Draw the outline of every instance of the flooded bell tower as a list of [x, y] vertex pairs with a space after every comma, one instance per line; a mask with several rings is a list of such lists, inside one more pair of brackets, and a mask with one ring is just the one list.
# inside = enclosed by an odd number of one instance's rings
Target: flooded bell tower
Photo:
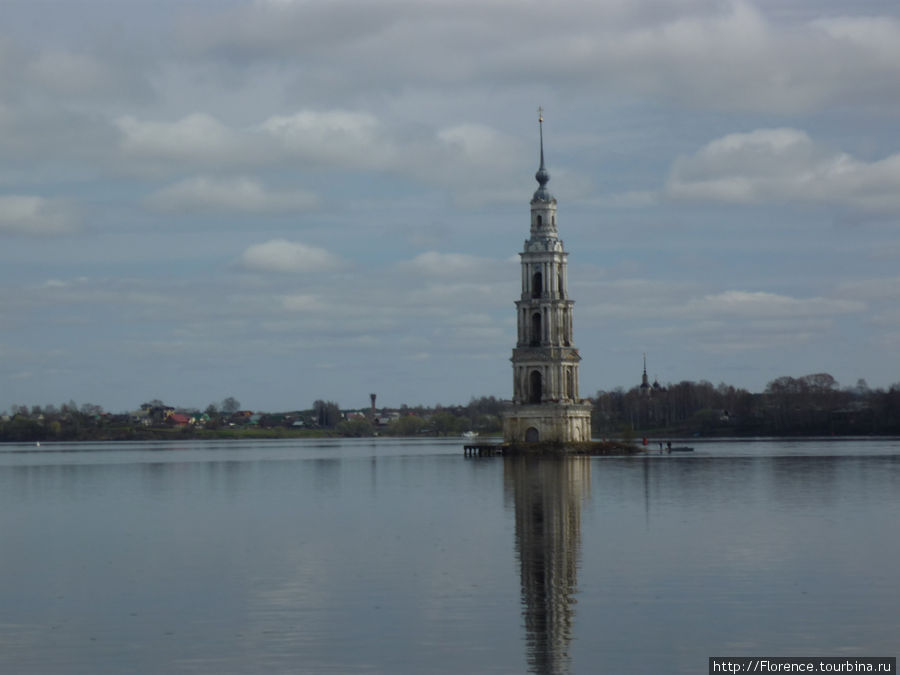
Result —
[[557, 231], [557, 201], [546, 188], [550, 177], [544, 163], [542, 112], [539, 108], [540, 152], [540, 165], [535, 177], [539, 185], [530, 203], [530, 237], [525, 243], [521, 257], [521, 298], [516, 302], [518, 339], [511, 358], [513, 365], [513, 406], [504, 418], [504, 440], [508, 443], [538, 442], [559, 443], [591, 441], [591, 405], [579, 399], [578, 380], [578, 365], [581, 358], [573, 341], [573, 317], [574, 301], [568, 296], [567, 257]]

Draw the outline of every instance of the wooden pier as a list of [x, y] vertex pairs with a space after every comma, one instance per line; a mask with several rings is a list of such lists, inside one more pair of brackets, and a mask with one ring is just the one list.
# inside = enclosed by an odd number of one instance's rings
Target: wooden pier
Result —
[[473, 444], [464, 444], [464, 457], [491, 457], [496, 455], [503, 454], [504, 446], [500, 444], [488, 443], [477, 443]]
[[467, 443], [463, 445], [465, 457], [492, 457], [499, 456], [508, 457], [525, 456], [536, 457], [599, 456], [629, 456], [645, 454], [640, 448], [632, 443], [617, 441], [591, 441], [587, 442], [570, 443], [548, 442], [520, 443]]

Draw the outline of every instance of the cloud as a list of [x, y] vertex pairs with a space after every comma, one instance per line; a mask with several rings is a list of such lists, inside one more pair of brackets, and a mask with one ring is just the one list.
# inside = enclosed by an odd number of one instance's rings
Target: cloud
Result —
[[26, 65], [25, 74], [32, 84], [44, 87], [48, 92], [69, 97], [83, 97], [125, 92], [147, 94], [147, 87], [141, 76], [132, 71], [125, 71], [111, 60], [102, 60], [87, 54], [64, 50], [53, 49], [40, 52]]
[[108, 163], [111, 148], [115, 147], [116, 136], [108, 121], [97, 115], [78, 110], [76, 106], [61, 107], [58, 100], [51, 104], [33, 106], [0, 102], [0, 184], [31, 185], [47, 179], [56, 180], [63, 174], [67, 180], [86, 182]]
[[371, 115], [340, 110], [324, 111], [301, 110], [295, 114], [269, 117], [259, 124], [246, 127], [230, 126], [211, 114], [196, 112], [177, 120], [167, 122], [140, 120], [132, 116], [121, 116], [114, 122], [120, 133], [120, 146], [124, 154], [140, 160], [153, 160], [230, 169], [300, 162], [316, 167], [325, 166], [343, 168], [390, 168], [393, 163], [391, 156], [393, 149], [387, 135], [379, 133], [379, 122]]
[[900, 277], [886, 277], [888, 278], [862, 279], [842, 282], [838, 287], [838, 293], [844, 297], [872, 301], [877, 301], [881, 300], [894, 301], [900, 300]]
[[282, 302], [284, 309], [293, 312], [306, 312], [323, 309], [323, 305], [320, 301], [318, 297], [312, 294], [293, 294], [282, 297]]
[[[8, 30], [9, 36], [0, 36], [0, 80], [6, 101], [27, 101], [41, 107], [56, 107], [62, 98], [67, 101], [77, 100], [81, 103], [128, 101], [146, 103], [153, 99], [153, 88], [148, 77], [143, 56], [133, 43], [126, 46], [106, 40], [91, 43], [80, 48], [75, 44], [65, 46], [41, 39], [33, 40], [29, 28]], [[77, 39], [65, 41], [77, 44]]]
[[669, 351], [672, 340], [682, 341], [686, 348], [709, 354], [727, 354], [821, 343], [833, 338], [836, 324], [846, 317], [865, 316], [870, 306], [862, 300], [844, 297], [795, 297], [787, 294], [734, 289], [704, 294], [696, 284], [673, 284], [641, 279], [626, 279], [591, 284], [591, 293], [582, 293], [580, 287], [576, 289], [579, 323], [589, 331], [592, 323], [604, 326], [612, 321], [623, 324], [622, 335], [646, 345], [657, 345]]
[[324, 249], [282, 239], [274, 239], [267, 242], [253, 245], [246, 249], [241, 257], [241, 265], [248, 270], [260, 272], [273, 272], [289, 274], [322, 272], [339, 268], [342, 264], [340, 259]]
[[259, 125], [259, 130], [267, 135], [289, 155], [320, 164], [333, 165], [345, 168], [377, 168], [390, 167], [394, 162], [393, 155], [395, 151], [386, 133], [380, 127], [378, 120], [370, 114], [336, 110], [322, 112], [309, 110], [303, 110], [289, 116], [272, 116]]
[[[122, 154], [140, 166], [177, 170], [186, 166], [212, 168], [218, 171], [244, 171], [266, 167], [282, 167], [293, 172], [317, 169], [367, 171], [405, 176], [417, 181], [455, 191], [457, 203], [470, 207], [522, 198], [520, 167], [533, 160], [519, 139], [482, 124], [458, 124], [409, 134], [387, 127], [373, 114], [336, 109], [321, 111], [305, 109], [290, 115], [271, 116], [258, 124], [242, 127], [230, 126], [210, 114], [195, 113], [170, 122], [140, 120], [130, 115], [115, 119]], [[192, 206], [223, 201], [210, 178], [194, 178], [155, 194], [151, 201], [159, 208]], [[567, 184], [584, 186], [585, 182], [576, 176], [566, 178]], [[242, 190], [250, 202], [252, 186], [244, 182]]]
[[401, 268], [405, 267], [418, 273], [430, 276], [448, 276], [463, 277], [485, 271], [497, 266], [496, 261], [467, 254], [449, 253], [443, 253], [435, 251], [430, 251], [419, 254], [411, 260], [399, 264]]
[[66, 208], [59, 203], [42, 197], [30, 195], [7, 195], [0, 197], [0, 233], [35, 235], [56, 235], [69, 233], [75, 230], [74, 220]]
[[40, 82], [61, 93], [69, 94], [86, 90], [95, 90], [103, 86], [109, 77], [109, 71], [105, 65], [86, 55], [63, 51], [46, 51], [39, 55], [27, 68], [28, 76], [34, 80]]
[[743, 0], [685, 0], [665, 3], [653, 0], [566, 3], [550, 13], [539, 0], [510, 3], [503, 0], [417, 2], [401, 0], [379, 3], [377, 8], [361, 0], [285, 2], [261, 0], [209, 15], [195, 14], [180, 27], [185, 52], [240, 66], [300, 59], [306, 66], [297, 73], [298, 89], [340, 94], [389, 91], [412, 84], [461, 88], [513, 83], [545, 83], [580, 92], [595, 87], [669, 99], [691, 107], [778, 112], [796, 112], [860, 97], [876, 103], [900, 103], [896, 90], [888, 85], [900, 75], [900, 23], [891, 18], [842, 16], [785, 22], [778, 20], [777, 12]]
[[194, 113], [172, 122], [146, 121], [130, 116], [119, 117], [115, 122], [120, 134], [120, 147], [125, 154], [139, 158], [186, 162], [193, 165], [212, 165], [218, 168], [231, 168], [301, 162], [316, 166], [347, 168], [390, 169], [396, 164], [394, 142], [373, 115], [342, 110], [315, 111], [302, 110], [290, 115], [271, 116], [259, 124], [246, 127], [230, 126], [214, 116], [206, 113]]
[[121, 149], [128, 155], [153, 158], [172, 159], [194, 163], [207, 163], [227, 161], [246, 155], [251, 149], [241, 135], [228, 127], [211, 115], [203, 113], [194, 113], [174, 122], [156, 122], [139, 120], [131, 115], [121, 116], [114, 121], [121, 135]]
[[730, 134], [710, 142], [693, 155], [678, 158], [673, 165], [666, 184], [666, 193], [670, 198], [745, 204], [762, 204], [771, 202], [834, 205], [879, 212], [900, 212], [900, 153], [872, 162], [858, 160], [846, 153], [835, 152], [817, 144], [803, 131], [790, 128], [777, 128]]
[[271, 192], [256, 180], [246, 177], [227, 179], [219, 179], [202, 176], [187, 179], [162, 189], [149, 197], [148, 202], [151, 207], [164, 211], [187, 212], [210, 212], [214, 211], [252, 213], [269, 213], [303, 211], [315, 208], [319, 201], [314, 194], [299, 189], [288, 192]]
[[900, 21], [892, 17], [865, 16], [859, 17], [840, 16], [814, 19], [810, 24], [811, 29], [819, 31], [837, 44], [866, 57], [871, 60], [872, 65], [880, 65], [884, 72], [895, 72], [900, 61]]
[[666, 316], [681, 316], [680, 311], [686, 301], [697, 292], [697, 285], [688, 283], [680, 283], [631, 278], [622, 278], [609, 281], [581, 282], [577, 273], [570, 270], [569, 275], [572, 295], [578, 303], [577, 315], [585, 318], [602, 319], [654, 319]]
[[500, 308], [506, 309], [515, 295], [518, 276], [517, 265], [510, 260], [499, 260], [465, 254], [429, 251], [394, 265], [393, 277], [402, 301], [402, 306], [408, 310], [414, 307], [417, 315], [422, 316], [451, 318], [454, 322], [454, 331], [458, 330], [461, 318], [475, 311], [481, 317]]
[[481, 166], [490, 169], [508, 170], [513, 162], [520, 168], [522, 148], [519, 141], [484, 124], [467, 123], [452, 126], [437, 130], [437, 139], [445, 151], [457, 158], [463, 163]]
[[587, 204], [601, 208], [624, 209], [643, 209], [657, 205], [660, 200], [660, 194], [656, 192], [647, 190], [632, 190], [619, 193], [612, 193], [596, 196], [586, 199], [581, 200], [582, 203]]
[[681, 309], [685, 316], [704, 317], [779, 318], [793, 318], [823, 316], [859, 312], [866, 310], [866, 305], [858, 301], [817, 297], [811, 298], [795, 298], [783, 295], [765, 292], [732, 291], [733, 290], [689, 300]]
[[254, 1], [209, 14], [200, 12], [185, 16], [178, 30], [184, 50], [190, 53], [212, 53], [233, 60], [252, 60], [284, 54], [304, 54], [340, 51], [354, 40], [363, 39], [378, 32], [397, 17], [398, 2], [387, 2], [379, 8], [367, 3], [292, 2], [281, 0], [252, 0]]
[[860, 299], [843, 297], [832, 298], [824, 297], [799, 298], [787, 295], [761, 291], [727, 290], [715, 293], [699, 294], [697, 284], [663, 282], [643, 279], [623, 279], [614, 281], [575, 285], [575, 297], [580, 298], [580, 313], [591, 317], [699, 321], [713, 319], [758, 319], [833, 316], [864, 311], [868, 305]]
[[[437, 130], [433, 139], [418, 147], [413, 147], [402, 159], [409, 171], [433, 184], [450, 187], [457, 192], [457, 205], [473, 207], [495, 202], [522, 201], [521, 169], [537, 162], [533, 151], [530, 155], [519, 139], [483, 124], [466, 123], [449, 126]], [[559, 180], [560, 172], [556, 172], [557, 183], [584, 188], [584, 181], [577, 177]]]

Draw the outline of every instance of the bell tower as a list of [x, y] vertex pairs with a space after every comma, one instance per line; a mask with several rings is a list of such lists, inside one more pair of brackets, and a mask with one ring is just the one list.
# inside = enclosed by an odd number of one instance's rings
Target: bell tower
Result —
[[535, 177], [539, 185], [530, 202], [530, 237], [525, 243], [521, 257], [521, 297], [516, 302], [518, 339], [512, 355], [513, 371], [513, 407], [504, 418], [504, 440], [510, 443], [533, 442], [561, 443], [591, 441], [590, 404], [580, 401], [578, 386], [578, 365], [581, 359], [573, 339], [573, 316], [574, 302], [568, 295], [567, 256], [557, 231], [557, 201], [546, 188], [550, 177], [544, 162], [542, 109], [539, 109], [540, 165]]

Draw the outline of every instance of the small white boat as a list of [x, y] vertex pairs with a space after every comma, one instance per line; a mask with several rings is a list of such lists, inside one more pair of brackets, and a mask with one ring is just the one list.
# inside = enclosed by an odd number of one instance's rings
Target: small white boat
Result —
[[473, 439], [478, 437], [478, 432], [472, 431], [467, 431], [462, 434], [462, 438], [469, 440]]

